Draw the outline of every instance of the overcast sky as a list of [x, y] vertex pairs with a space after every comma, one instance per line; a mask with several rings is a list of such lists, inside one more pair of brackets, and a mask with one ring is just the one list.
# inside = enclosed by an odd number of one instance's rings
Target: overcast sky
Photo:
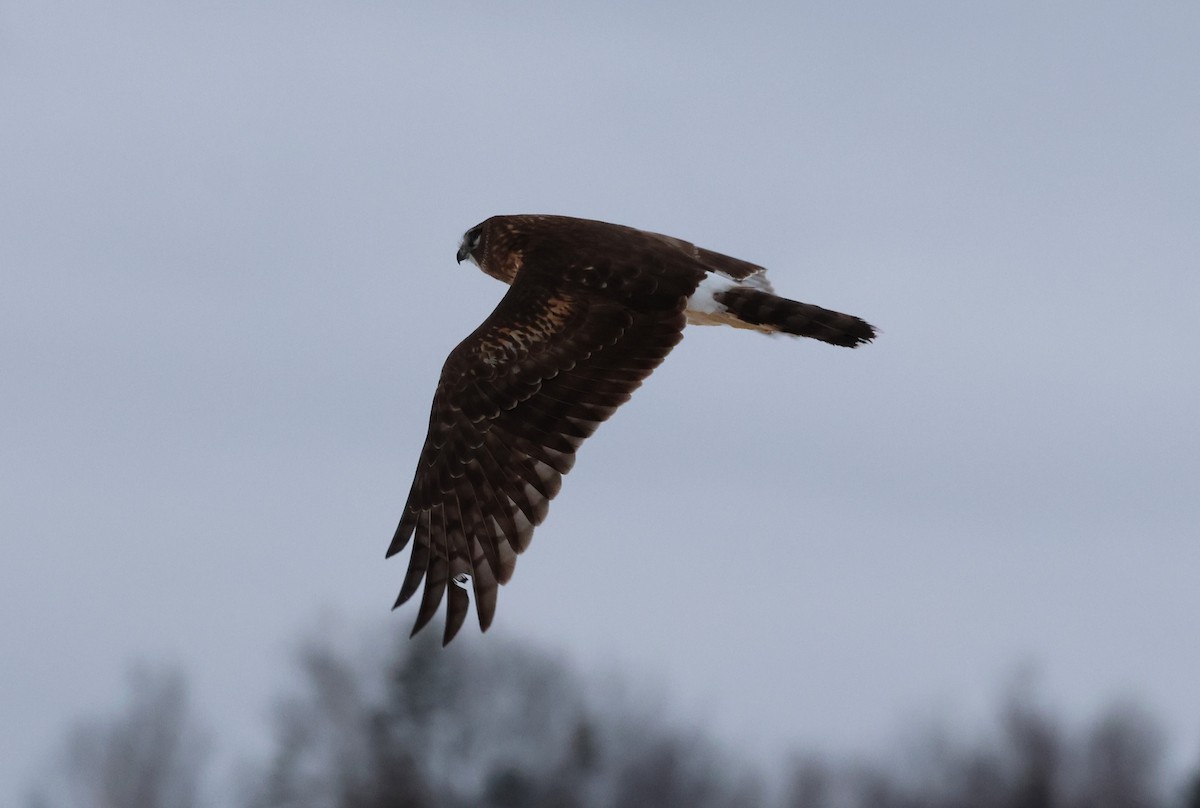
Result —
[[[662, 368], [589, 444], [501, 599], [493, 632], [563, 649], [579, 663], [646, 677], [675, 706], [765, 759], [788, 746], [859, 750], [884, 741], [911, 718], [984, 718], [1017, 666], [1034, 666], [1048, 701], [1081, 718], [1117, 697], [1135, 697], [1163, 720], [1180, 760], [1200, 755], [1200, 339], [1200, 7], [1186, 3], [605, 3], [205, 2], [0, 2], [0, 656], [0, 801], [17, 793], [74, 716], [117, 703], [131, 659], [176, 659], [190, 672], [198, 705], [235, 749], [258, 743], [295, 638], [324, 613], [389, 636], [410, 631], [416, 604], [388, 616], [406, 561], [383, 558], [407, 491], [445, 354], [492, 309], [505, 287], [453, 257], [462, 231], [493, 213], [548, 212], [599, 218], [664, 232], [768, 266], [780, 293], [863, 316], [882, 329], [877, 343], [855, 351], [726, 329], [692, 329]], [[455, 644], [488, 643], [470, 623]]]

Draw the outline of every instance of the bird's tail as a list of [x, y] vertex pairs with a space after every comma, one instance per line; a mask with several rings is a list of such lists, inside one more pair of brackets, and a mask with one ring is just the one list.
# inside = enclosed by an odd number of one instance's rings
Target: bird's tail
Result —
[[817, 339], [834, 345], [854, 347], [872, 340], [876, 333], [874, 327], [860, 318], [784, 298], [754, 288], [738, 287], [715, 293], [714, 299], [740, 320], [755, 329], [770, 332], [778, 332]]

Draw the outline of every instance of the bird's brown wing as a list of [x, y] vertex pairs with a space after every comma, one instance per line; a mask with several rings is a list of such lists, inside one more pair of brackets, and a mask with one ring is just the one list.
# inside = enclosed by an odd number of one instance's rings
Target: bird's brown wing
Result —
[[426, 580], [414, 634], [432, 618], [445, 594], [447, 603], [444, 644], [454, 638], [469, 610], [467, 580], [473, 589], [481, 630], [489, 627], [496, 607], [497, 587], [511, 578], [517, 555], [528, 547], [534, 527], [542, 522], [582, 442], [625, 401], [682, 338], [684, 295], [668, 295], [662, 304], [650, 308], [630, 305], [619, 296], [588, 289], [588, 272], [575, 287], [554, 287], [522, 272], [490, 317], [451, 353], [443, 369], [433, 403], [429, 429], [405, 509], [387, 555], [396, 554], [412, 540], [413, 549], [396, 607], [408, 600]]
[[657, 233], [646, 234], [673, 246], [697, 264], [707, 270], [715, 271], [735, 280], [743, 280], [765, 272], [765, 267], [700, 247], [681, 239]]

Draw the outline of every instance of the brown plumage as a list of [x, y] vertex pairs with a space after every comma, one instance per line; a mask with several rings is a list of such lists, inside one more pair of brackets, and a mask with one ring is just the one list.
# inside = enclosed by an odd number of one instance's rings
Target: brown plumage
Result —
[[490, 317], [449, 354], [434, 397], [429, 429], [402, 518], [386, 555], [392, 556], [414, 541], [408, 569], [395, 606], [403, 604], [426, 582], [413, 633], [425, 626], [446, 597], [445, 644], [458, 632], [470, 608], [467, 585], [473, 590], [481, 630], [487, 630], [494, 615], [498, 585], [511, 579], [518, 554], [528, 547], [534, 528], [543, 521], [582, 442], [623, 403], [680, 340], [685, 323], [718, 324], [811, 337], [850, 348], [874, 338], [874, 329], [862, 319], [774, 296], [761, 267], [666, 236], [607, 223], [556, 216], [495, 216], [466, 232], [457, 257], [512, 285]]

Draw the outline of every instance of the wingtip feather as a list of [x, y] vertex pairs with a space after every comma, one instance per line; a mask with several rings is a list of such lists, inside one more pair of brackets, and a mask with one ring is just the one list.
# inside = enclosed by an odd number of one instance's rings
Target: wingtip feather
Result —
[[410, 511], [406, 508], [384, 558], [389, 558], [403, 550], [410, 540], [416, 528], [418, 520], [418, 514]]
[[448, 565], [444, 559], [434, 558], [430, 563], [427, 573], [425, 587], [415, 625], [412, 634], [414, 635], [429, 622], [436, 613], [445, 593], [448, 576]]
[[446, 620], [443, 637], [443, 648], [458, 634], [470, 609], [470, 600], [465, 590], [457, 582], [452, 582], [447, 593], [447, 599]]

